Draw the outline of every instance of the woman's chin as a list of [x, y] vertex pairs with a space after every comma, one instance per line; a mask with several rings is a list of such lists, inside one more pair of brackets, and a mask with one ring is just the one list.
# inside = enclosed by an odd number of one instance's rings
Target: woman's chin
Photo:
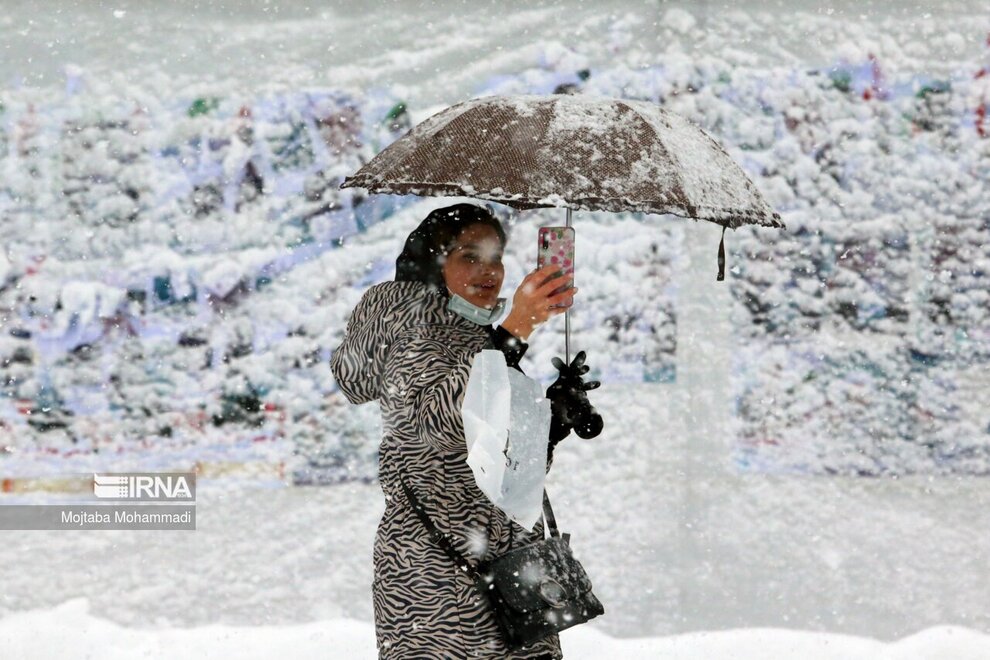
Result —
[[492, 293], [488, 294], [474, 295], [467, 299], [474, 305], [490, 310], [495, 307], [497, 300], [497, 293]]

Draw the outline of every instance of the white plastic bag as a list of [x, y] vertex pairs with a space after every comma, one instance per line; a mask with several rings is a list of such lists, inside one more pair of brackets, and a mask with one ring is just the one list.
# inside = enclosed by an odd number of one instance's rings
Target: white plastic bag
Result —
[[550, 401], [546, 399], [538, 382], [507, 366], [502, 351], [485, 348], [476, 355], [465, 393], [462, 414], [468, 452], [467, 460], [483, 493], [511, 519], [530, 531], [541, 516], [551, 415]]

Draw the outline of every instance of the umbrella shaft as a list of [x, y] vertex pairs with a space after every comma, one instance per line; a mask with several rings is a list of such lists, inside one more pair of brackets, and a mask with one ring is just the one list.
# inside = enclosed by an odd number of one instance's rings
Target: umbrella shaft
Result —
[[[570, 334], [570, 308], [565, 309], [565, 364], [570, 364], [569, 336]], [[572, 210], [568, 207], [566, 210], [566, 227], [572, 227]]]

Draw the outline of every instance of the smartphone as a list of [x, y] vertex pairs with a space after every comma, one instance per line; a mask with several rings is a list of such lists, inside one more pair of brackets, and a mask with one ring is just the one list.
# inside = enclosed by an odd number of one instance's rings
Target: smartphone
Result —
[[[564, 275], [573, 275], [575, 268], [575, 231], [573, 227], [560, 226], [556, 227], [539, 227], [538, 242], [538, 268], [553, 264], [559, 265]], [[566, 290], [575, 284], [570, 282], [555, 290], [552, 295]], [[554, 307], [567, 307], [573, 303], [573, 298], [569, 298], [567, 301]]]

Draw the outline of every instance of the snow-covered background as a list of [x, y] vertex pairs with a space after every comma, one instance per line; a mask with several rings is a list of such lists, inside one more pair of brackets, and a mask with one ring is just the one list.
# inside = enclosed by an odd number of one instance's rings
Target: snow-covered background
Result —
[[[175, 469], [199, 465], [204, 474], [196, 533], [0, 532], [0, 615], [47, 608], [84, 595], [93, 615], [128, 626], [287, 625], [344, 617], [370, 622], [371, 543], [384, 503], [374, 478], [379, 419], [373, 405], [353, 409], [336, 390], [327, 363], [349, 313], [367, 285], [390, 278], [402, 240], [429, 210], [450, 200], [363, 198], [335, 188], [339, 179], [433, 111], [478, 94], [571, 92], [654, 100], [709, 129], [748, 171], [789, 227], [727, 232], [727, 281], [714, 282], [719, 228], [669, 217], [576, 213], [579, 301], [572, 315], [572, 352], [584, 348], [601, 387], [591, 398], [607, 420], [604, 434], [591, 442], [571, 437], [557, 452], [549, 486], [559, 516], [608, 611], [588, 627], [622, 638], [735, 628], [791, 628], [894, 640], [940, 624], [990, 631], [985, 603], [990, 455], [990, 143], [983, 117], [990, 98], [990, 18], [977, 2], [957, 2], [926, 10], [906, 3], [773, 4], [749, 1], [732, 9], [701, 3], [500, 3], [499, 9], [404, 2], [367, 5], [281, 3], [52, 3], [49, 11], [14, 2], [0, 19], [0, 227], [0, 472], [7, 502], [51, 497], [60, 476], [96, 469]], [[499, 208], [510, 234], [504, 296], [534, 267], [536, 227], [563, 222], [563, 211], [514, 214]], [[523, 368], [548, 382], [551, 356], [563, 352], [563, 319], [536, 332]], [[634, 653], [703, 658], [697, 638], [685, 648], [659, 641]], [[0, 635], [25, 634], [40, 619], [10, 618]], [[76, 605], [50, 613], [56, 621], [81, 617]], [[949, 648], [945, 628], [926, 637]], [[844, 649], [837, 638], [803, 642]]]

